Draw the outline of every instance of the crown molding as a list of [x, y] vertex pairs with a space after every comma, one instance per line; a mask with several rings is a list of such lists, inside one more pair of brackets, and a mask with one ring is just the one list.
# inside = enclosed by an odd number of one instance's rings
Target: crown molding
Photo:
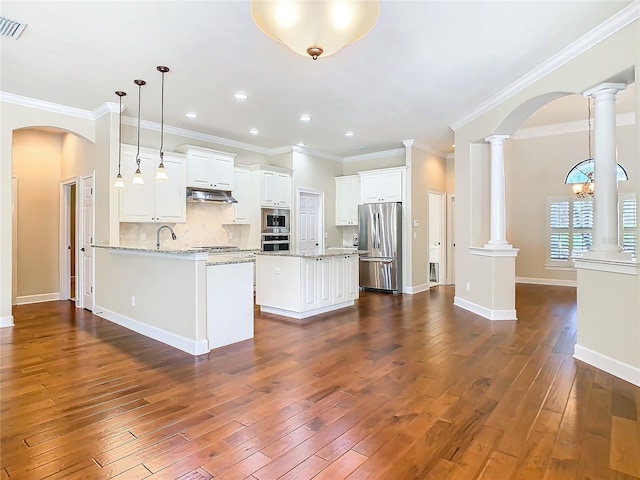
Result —
[[344, 161], [343, 157], [338, 156], [303, 147], [295, 145], [293, 146], [287, 147], [293, 152], [303, 153], [312, 156], [340, 163], [343, 163]]
[[455, 160], [455, 152], [450, 152], [452, 153], [448, 153], [446, 157], [446, 160]]
[[397, 155], [404, 155], [406, 151], [405, 147], [401, 147], [401, 148], [364, 154], [344, 157], [343, 162], [348, 163], [379, 158], [392, 156]]
[[50, 112], [84, 119], [95, 120], [93, 113], [87, 110], [63, 105], [47, 101], [32, 98], [10, 93], [8, 92], [0, 91], [0, 101], [7, 103]]
[[99, 106], [91, 112], [94, 119], [96, 120], [109, 113], [119, 113], [119, 104], [114, 102], [105, 102]]
[[620, 11], [538, 66], [480, 105], [466, 116], [451, 124], [450, 127], [455, 131], [489, 111], [508, 99], [583, 53], [636, 20], [640, 19], [640, 1], [636, 0]]
[[[567, 134], [587, 131], [588, 127], [584, 120], [570, 122], [526, 128], [518, 130], [511, 138], [514, 140], [519, 140]], [[626, 126], [635, 124], [635, 112], [628, 112], [616, 115], [616, 126]]]

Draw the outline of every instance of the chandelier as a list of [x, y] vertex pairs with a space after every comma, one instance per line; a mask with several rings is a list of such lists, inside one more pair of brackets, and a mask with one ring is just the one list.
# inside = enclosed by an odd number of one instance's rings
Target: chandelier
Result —
[[362, 38], [370, 32], [378, 21], [380, 10], [380, 0], [251, 0], [250, 9], [252, 17], [257, 26], [268, 36], [282, 43], [298, 54], [316, 59], [321, 56], [325, 57], [334, 54], [345, 46]]

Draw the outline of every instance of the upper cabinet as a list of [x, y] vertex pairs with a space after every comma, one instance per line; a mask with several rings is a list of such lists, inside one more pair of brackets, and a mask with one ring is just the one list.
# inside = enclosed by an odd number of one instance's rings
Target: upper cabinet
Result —
[[291, 205], [291, 187], [292, 189], [291, 174], [266, 170], [260, 170], [261, 192], [261, 206], [266, 207], [284, 207], [289, 208]]
[[131, 181], [136, 168], [136, 148], [128, 145], [122, 145], [122, 153], [121, 172], [125, 182], [125, 188], [118, 189], [119, 201], [119, 222], [153, 222], [186, 223], [186, 164], [184, 156], [172, 153], [164, 153], [164, 162], [168, 176], [168, 180], [155, 180], [155, 172], [160, 159], [158, 151], [144, 148], [140, 148], [140, 169], [144, 179], [144, 185], [132, 185]]
[[361, 203], [367, 203], [390, 202], [403, 202], [403, 179], [405, 167], [393, 168], [362, 172], [358, 172], [361, 180]]
[[236, 167], [234, 174], [234, 187], [233, 196], [238, 202], [232, 205], [234, 210], [233, 223], [236, 224], [250, 224], [252, 216], [252, 208], [255, 197], [253, 193], [251, 173], [249, 169], [245, 167]]
[[360, 190], [361, 186], [360, 175], [351, 175], [348, 176], [335, 177], [336, 187], [336, 202], [335, 222], [336, 226], [358, 225], [358, 205], [360, 204], [361, 196]]
[[234, 179], [235, 175], [234, 170], [235, 154], [199, 147], [188, 145], [182, 145], [176, 149], [187, 154], [187, 187], [232, 191], [234, 188]]

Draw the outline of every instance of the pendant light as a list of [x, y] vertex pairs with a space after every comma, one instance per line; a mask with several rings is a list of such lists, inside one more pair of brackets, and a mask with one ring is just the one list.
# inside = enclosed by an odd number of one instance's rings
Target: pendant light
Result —
[[137, 168], [134, 174], [132, 183], [135, 185], [144, 185], [144, 180], [140, 170], [140, 160], [139, 156], [140, 152], [140, 129], [141, 107], [141, 87], [147, 84], [144, 80], [134, 80], [134, 82], [138, 87], [138, 108], [137, 131], [137, 149], [136, 160]]
[[165, 66], [157, 66], [157, 70], [162, 73], [161, 102], [161, 135], [159, 157], [160, 155], [160, 163], [156, 171], [156, 179], [161, 180], [168, 180], [168, 174], [163, 162], [163, 141], [164, 133], [163, 135], [164, 121], [164, 77], [165, 73], [169, 72], [169, 68]]
[[119, 98], [119, 135], [118, 139], [119, 143], [118, 158], [118, 173], [114, 182], [114, 188], [124, 188], [125, 186], [124, 180], [121, 174], [121, 144], [122, 132], [122, 97], [126, 96], [126, 92], [122, 91], [116, 91], [115, 93]]

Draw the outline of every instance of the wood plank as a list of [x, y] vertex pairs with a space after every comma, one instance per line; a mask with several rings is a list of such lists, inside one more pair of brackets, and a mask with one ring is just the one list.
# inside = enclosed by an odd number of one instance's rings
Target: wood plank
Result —
[[612, 419], [611, 442], [609, 458], [610, 467], [614, 470], [635, 477], [640, 477], [640, 428], [636, 421], [615, 416]]

